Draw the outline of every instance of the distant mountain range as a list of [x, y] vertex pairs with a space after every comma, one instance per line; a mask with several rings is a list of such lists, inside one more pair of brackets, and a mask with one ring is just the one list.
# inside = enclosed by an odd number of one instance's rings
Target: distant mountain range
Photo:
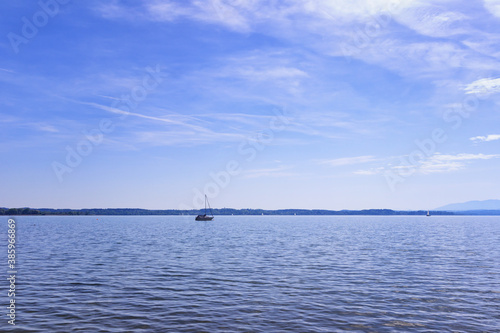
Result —
[[483, 201], [470, 201], [462, 203], [458, 203], [450, 204], [440, 207], [436, 208], [436, 210], [443, 211], [463, 211], [486, 210], [500, 210], [500, 200], [485, 200]]

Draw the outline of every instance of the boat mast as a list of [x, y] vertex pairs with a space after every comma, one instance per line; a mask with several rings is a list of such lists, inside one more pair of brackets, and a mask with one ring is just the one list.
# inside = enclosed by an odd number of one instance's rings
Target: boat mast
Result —
[[205, 193], [205, 216], [206, 214], [206, 210], [207, 204], [208, 202], [208, 206], [210, 210], [212, 217], [213, 215], [213, 214], [212, 210], [208, 201], [207, 195]]

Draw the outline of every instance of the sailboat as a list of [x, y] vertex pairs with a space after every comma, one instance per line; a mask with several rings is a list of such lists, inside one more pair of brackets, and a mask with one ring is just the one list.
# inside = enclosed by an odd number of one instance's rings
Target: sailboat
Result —
[[428, 211], [426, 216], [431, 216], [430, 213], [430, 211]]
[[[199, 215], [194, 219], [197, 221], [209, 221], [213, 220], [214, 216], [206, 195], [205, 196], [205, 206], [204, 213], [203, 215]], [[208, 216], [207, 213], [207, 203], [210, 210], [211, 216]]]

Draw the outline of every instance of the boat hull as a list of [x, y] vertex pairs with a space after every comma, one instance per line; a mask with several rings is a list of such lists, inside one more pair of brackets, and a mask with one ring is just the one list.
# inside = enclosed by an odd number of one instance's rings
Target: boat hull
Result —
[[213, 216], [199, 215], [194, 219], [197, 221], [209, 221], [213, 220], [214, 217]]

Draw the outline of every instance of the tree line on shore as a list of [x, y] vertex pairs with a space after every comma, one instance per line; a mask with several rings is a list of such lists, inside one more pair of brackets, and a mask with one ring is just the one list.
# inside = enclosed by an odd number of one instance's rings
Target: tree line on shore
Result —
[[[0, 208], [0, 215], [194, 215], [203, 214], [202, 210], [176, 210], [172, 209], [166, 210], [154, 210], [127, 208], [88, 209], [53, 209], [45, 208], [35, 209], [24, 207], [26, 208]], [[242, 209], [222, 208], [212, 210], [214, 215], [426, 215], [427, 211], [397, 211], [389, 209], [344, 210], [337, 211], [331, 210], [284, 209], [276, 210], [250, 209]], [[456, 215], [455, 213], [443, 211], [432, 211], [431, 215]]]

